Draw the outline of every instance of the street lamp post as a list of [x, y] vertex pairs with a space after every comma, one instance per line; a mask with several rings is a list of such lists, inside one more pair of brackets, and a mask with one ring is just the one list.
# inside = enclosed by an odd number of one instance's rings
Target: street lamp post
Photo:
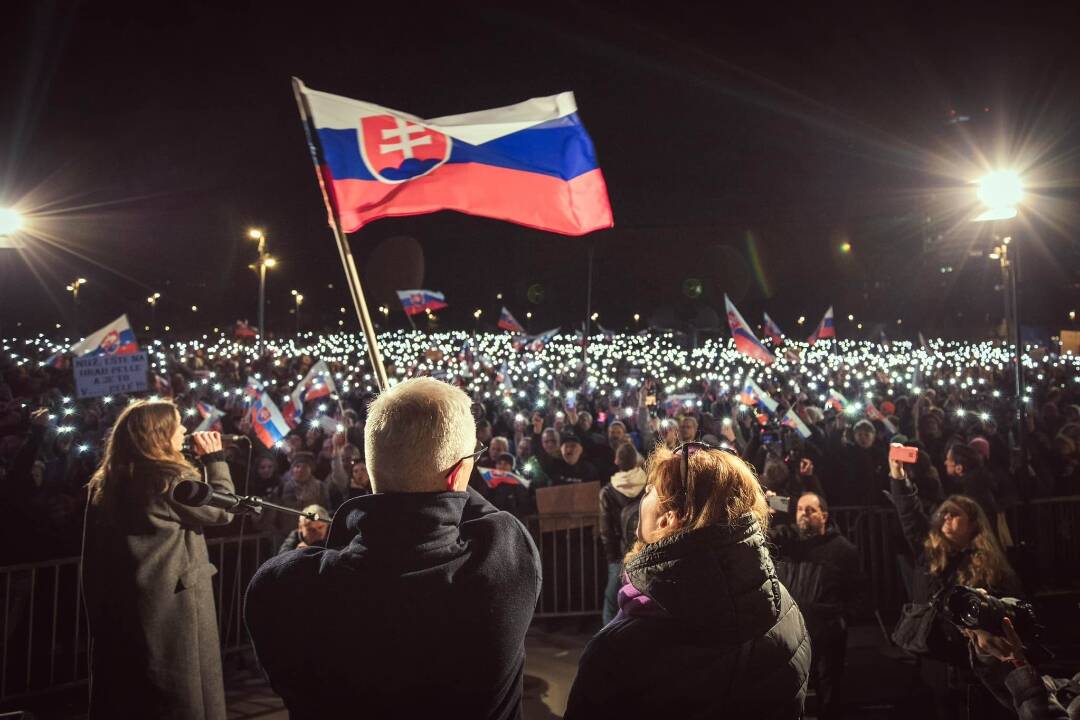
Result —
[[[1017, 424], [1017, 441], [1019, 453], [1018, 470], [1026, 475], [1028, 461], [1027, 448], [1026, 405], [1024, 398], [1024, 387], [1022, 358], [1023, 350], [1018, 287], [1019, 264], [1019, 247], [1014, 238], [1006, 236], [992, 254], [998, 256], [1005, 282], [1005, 314], [1007, 330], [1007, 342], [1012, 342], [1015, 367], [1014, 378], [1014, 419]], [[1019, 174], [1009, 171], [993, 171], [977, 182], [977, 197], [985, 208], [974, 220], [975, 222], [1008, 221], [1016, 217], [1023, 194], [1023, 184]]]
[[151, 306], [152, 318], [152, 324], [156, 325], [156, 307], [159, 300], [161, 296], [161, 292], [156, 292], [151, 295], [147, 297], [146, 302]]
[[304, 297], [301, 293], [294, 289], [290, 292], [294, 298], [295, 308], [294, 307], [296, 335], [298, 335], [300, 331], [300, 310]]
[[255, 267], [259, 274], [258, 324], [259, 340], [257, 345], [260, 356], [265, 348], [265, 306], [266, 274], [267, 268], [272, 268], [276, 265], [276, 261], [267, 251], [266, 237], [262, 231], [257, 229], [251, 229], [247, 232], [249, 238], [258, 242], [258, 257]]
[[74, 280], [68, 285], [66, 286], [66, 290], [72, 293], [73, 299], [73, 308], [75, 324], [75, 329], [78, 330], [79, 323], [78, 318], [78, 294], [81, 286], [87, 283], [86, 279], [81, 277]]

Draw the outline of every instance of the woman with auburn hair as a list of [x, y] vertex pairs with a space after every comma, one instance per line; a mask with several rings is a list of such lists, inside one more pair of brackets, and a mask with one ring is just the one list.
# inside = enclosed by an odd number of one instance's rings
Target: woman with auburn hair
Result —
[[[171, 490], [179, 480], [202, 480], [200, 472], [181, 455], [186, 430], [172, 401], [134, 401], [121, 412], [109, 435], [101, 465], [90, 480], [82, 556], [82, 584], [89, 622], [90, 648], [90, 718], [186, 718], [207, 720], [226, 717], [218, 628], [211, 579], [217, 570], [210, 564], [202, 527], [229, 523], [232, 515], [212, 507], [188, 507], [172, 500]], [[194, 433], [193, 444], [216, 491], [234, 492], [218, 433]]]
[[768, 507], [754, 470], [732, 452], [693, 441], [670, 450], [659, 446], [649, 458], [646, 487], [640, 505], [637, 539], [625, 560], [625, 583], [619, 592], [619, 613], [586, 646], [568, 702], [565, 718], [750, 717], [801, 718], [810, 663], [810, 644], [801, 613], [777, 577], [765, 542]]
[[[903, 463], [890, 460], [891, 498], [897, 510], [902, 530], [914, 556], [915, 564], [911, 587], [912, 602], [905, 610], [892, 639], [901, 647], [921, 657], [920, 675], [934, 695], [939, 717], [954, 717], [964, 712], [968, 700], [967, 686], [982, 691], [974, 678], [964, 679], [960, 671], [969, 668], [970, 662], [967, 638], [934, 608], [950, 589], [961, 585], [984, 589], [994, 595], [1019, 596], [1021, 591], [1019, 580], [1004, 554], [993, 527], [977, 500], [963, 495], [949, 495], [929, 516]], [[988, 699], [988, 708], [997, 706], [992, 699]]]

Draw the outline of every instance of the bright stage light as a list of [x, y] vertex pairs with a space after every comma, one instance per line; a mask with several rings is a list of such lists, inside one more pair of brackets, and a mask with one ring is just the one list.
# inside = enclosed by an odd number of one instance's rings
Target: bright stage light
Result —
[[1023, 183], [1018, 173], [1011, 171], [994, 171], [980, 179], [977, 184], [977, 197], [987, 210], [979, 216], [976, 220], [991, 220], [1008, 219], [1017, 215], [1017, 205], [1021, 202], [1023, 195]]
[[22, 215], [13, 209], [9, 208], [0, 208], [0, 237], [18, 232], [23, 226], [24, 220]]

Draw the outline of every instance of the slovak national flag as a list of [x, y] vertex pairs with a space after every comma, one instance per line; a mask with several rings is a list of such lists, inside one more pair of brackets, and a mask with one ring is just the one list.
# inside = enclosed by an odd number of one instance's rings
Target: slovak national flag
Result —
[[581, 235], [614, 225], [606, 187], [591, 140], [579, 118], [573, 92], [532, 99], [511, 106], [426, 120], [397, 110], [306, 88], [296, 77], [293, 85], [302, 95], [311, 114], [322, 177], [345, 232], [355, 232], [369, 222], [383, 217], [415, 215], [449, 209], [568, 235]]
[[764, 322], [763, 329], [763, 334], [771, 340], [777, 347], [783, 343], [783, 335], [777, 324], [769, 317], [767, 313], [763, 313]]
[[404, 312], [409, 316], [420, 314], [429, 310], [434, 311], [448, 307], [443, 293], [425, 289], [397, 290], [398, 297], [402, 304]]
[[258, 438], [266, 448], [271, 449], [279, 442], [283, 441], [290, 431], [290, 427], [268, 393], [264, 392], [254, 401], [250, 411], [252, 429]]
[[524, 334], [525, 330], [504, 305], [501, 310], [499, 321], [497, 322], [498, 328], [519, 334]]
[[809, 345], [814, 345], [819, 339], [835, 338], [836, 336], [834, 324], [833, 307], [829, 306], [822, 319], [810, 337], [807, 341]]
[[138, 352], [138, 345], [126, 315], [126, 313], [104, 327], [93, 333], [71, 347], [69, 353], [82, 357], [100, 355], [126, 355]]
[[743, 391], [740, 395], [741, 402], [746, 405], [758, 407], [771, 416], [776, 414], [778, 403], [754, 381], [751, 375], [745, 382]]
[[754, 334], [735, 306], [725, 293], [725, 301], [727, 317], [736, 348], [739, 352], [769, 365], [774, 361], [774, 357], [763, 345]]
[[319, 360], [312, 367], [304, 378], [293, 390], [281, 413], [291, 427], [295, 427], [304, 414], [305, 405], [319, 398], [327, 397], [336, 392], [336, 387], [331, 373], [324, 360]]
[[792, 408], [787, 411], [781, 420], [781, 424], [791, 428], [804, 439], [808, 439], [812, 434], [811, 430]]
[[502, 485], [518, 485], [528, 488], [531, 482], [529, 479], [510, 471], [483, 468], [478, 471], [490, 490]]

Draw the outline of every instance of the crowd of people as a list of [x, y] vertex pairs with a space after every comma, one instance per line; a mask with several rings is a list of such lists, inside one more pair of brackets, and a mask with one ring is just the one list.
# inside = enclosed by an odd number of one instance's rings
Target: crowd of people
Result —
[[[800, 656], [800, 633], [808, 630], [814, 657], [808, 666], [824, 717], [837, 709], [847, 625], [860, 599], [858, 554], [829, 518], [837, 508], [895, 507], [910, 550], [912, 603], [925, 608], [943, 587], [977, 585], [1004, 594], [1023, 593], [1003, 551], [1012, 543], [1006, 512], [1013, 505], [1030, 498], [1080, 494], [1080, 358], [1030, 348], [1024, 362], [1025, 421], [1017, 425], [1008, 349], [992, 343], [789, 342], [767, 366], [739, 354], [729, 341], [683, 348], [672, 334], [577, 337], [522, 342], [510, 335], [390, 333], [380, 338], [392, 388], [413, 377], [432, 377], [463, 390], [471, 404], [476, 443], [466, 478], [452, 478], [490, 507], [520, 517], [535, 515], [539, 489], [598, 482], [598, 528], [609, 577], [604, 591], [604, 621], [649, 616], [667, 569], [663, 553], [642, 558], [646, 513], [661, 541], [666, 517], [677, 526], [698, 528], [714, 523], [704, 496], [696, 504], [677, 499], [698, 448], [742, 458], [756, 471], [763, 508], [753, 501], [742, 512], [756, 527], [733, 540], [740, 548], [760, 532], [777, 563], [761, 565], [762, 581], [775, 577], [784, 589], [754, 599], [783, 611], [790, 591], [804, 618], [781, 633], [784, 647]], [[372, 494], [370, 404], [377, 397], [362, 340], [350, 335], [301, 336], [263, 349], [225, 337], [146, 346], [152, 362], [153, 394], [172, 399], [188, 430], [209, 427], [249, 438], [221, 451], [239, 494], [255, 495], [320, 518]], [[111, 429], [135, 398], [116, 396], [78, 400], [70, 373], [44, 361], [64, 345], [43, 339], [4, 339], [0, 370], [0, 497], [9, 511], [0, 565], [79, 554], [87, 494]], [[283, 405], [317, 363], [325, 363], [327, 392], [297, 408], [292, 430], [269, 443], [251, 412], [252, 384]], [[326, 523], [270, 512], [224, 532], [272, 531], [281, 541], [282, 558], [298, 548], [334, 545]], [[928, 634], [937, 647], [926, 652], [952, 669], [938, 672], [928, 659], [927, 683], [939, 685], [940, 707], [957, 702], [957, 685], [949, 674], [967, 660], [957, 656], [959, 643], [939, 618], [928, 626], [945, 628]], [[598, 679], [597, 696], [584, 689], [572, 696], [571, 710], [585, 717], [610, 695]], [[600, 641], [583, 660], [583, 678], [626, 639]], [[657, 487], [655, 463], [683, 472]], [[912, 449], [911, 462], [901, 463], [889, 454], [896, 445]], [[914, 648], [928, 636], [896, 642]], [[694, 553], [693, 544], [664, 552]]]

